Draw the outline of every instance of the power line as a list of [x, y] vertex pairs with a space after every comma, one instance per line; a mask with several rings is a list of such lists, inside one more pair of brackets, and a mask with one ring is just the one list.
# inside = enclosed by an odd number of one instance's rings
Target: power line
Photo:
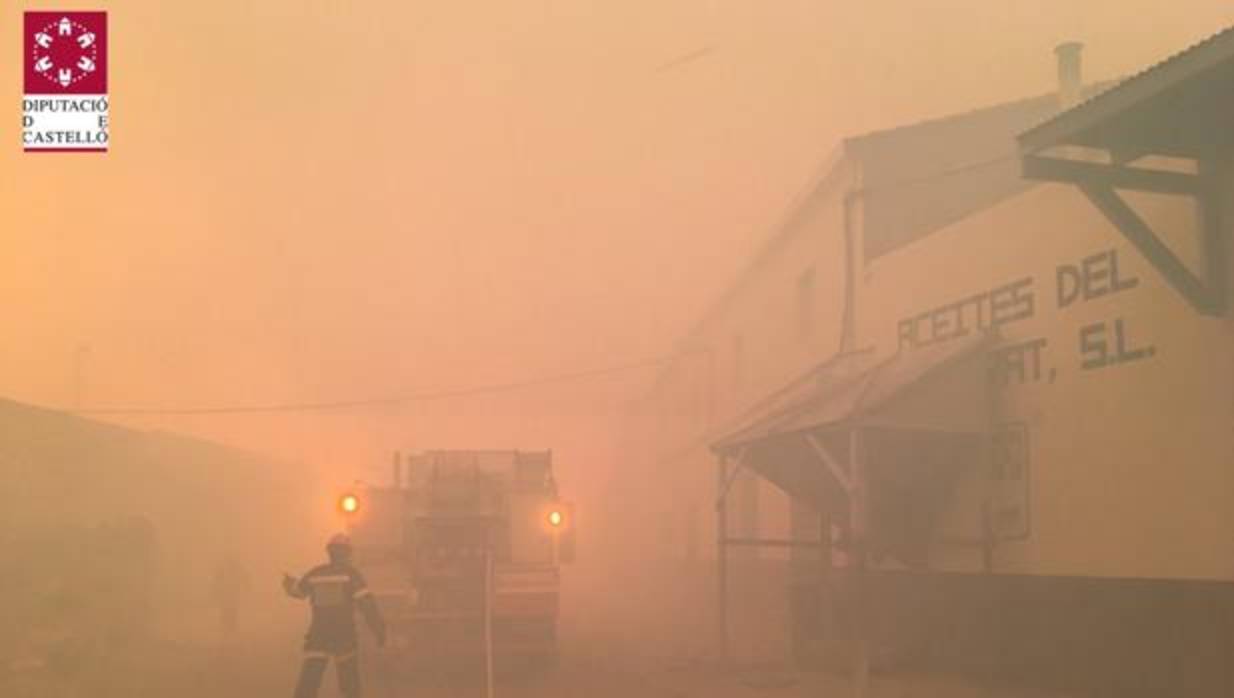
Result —
[[395, 405], [416, 402], [507, 392], [553, 384], [596, 378], [623, 372], [662, 365], [699, 352], [687, 352], [634, 362], [519, 381], [447, 390], [405, 394], [362, 399], [352, 399], [316, 402], [296, 402], [247, 405], [182, 407], [114, 407], [65, 410], [78, 415], [143, 415], [174, 416], [325, 411]]

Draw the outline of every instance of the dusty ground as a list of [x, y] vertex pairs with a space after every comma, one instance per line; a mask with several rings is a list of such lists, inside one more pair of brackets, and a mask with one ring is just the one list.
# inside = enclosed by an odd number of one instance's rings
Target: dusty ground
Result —
[[[652, 698], [794, 698], [854, 695], [852, 686], [845, 678], [772, 670], [735, 669], [723, 671], [701, 666], [622, 666], [611, 663], [598, 664], [574, 659], [545, 676], [508, 678], [495, 684], [495, 696], [502, 698], [560, 697], [611, 698], [647, 697]], [[1048, 694], [975, 684], [959, 680], [917, 676], [894, 678], [876, 678], [870, 687], [869, 698], [1054, 698]], [[484, 694], [483, 682], [424, 677], [402, 685], [383, 687], [387, 693], [374, 692], [370, 695], [394, 698], [429, 696], [447, 698], [481, 698]]]
[[[274, 698], [290, 696], [300, 661], [299, 644], [307, 614], [303, 606], [280, 598], [247, 614], [240, 638], [222, 642], [215, 613], [206, 605], [185, 609], [164, 619], [156, 640], [124, 648], [107, 648], [65, 660], [45, 651], [28, 654], [43, 661], [14, 661], [11, 655], [0, 663], [0, 695], [4, 698]], [[669, 636], [660, 625], [641, 624], [648, 602], [645, 598], [632, 608], [621, 607], [602, 616], [596, 603], [588, 606], [563, 628], [561, 661], [555, 670], [504, 675], [495, 684], [495, 698], [810, 698], [853, 696], [852, 686], [845, 677], [793, 671], [772, 666], [721, 669], [707, 657], [706, 618], [692, 618], [679, 600], [658, 611], [678, 620], [679, 633]], [[383, 669], [391, 659], [370, 650], [363, 657], [366, 698], [483, 698], [485, 694], [481, 672], [449, 673], [436, 668], [398, 677]], [[874, 677], [868, 698], [1077, 698], [945, 677]], [[338, 696], [333, 670], [326, 675], [321, 697]]]
[[[290, 695], [298, 660], [294, 646], [275, 647], [265, 642], [230, 649], [217, 646], [165, 643], [66, 675], [50, 669], [29, 668], [0, 674], [0, 694], [8, 698], [222, 698], [261, 698]], [[788, 698], [854, 695], [846, 678], [765, 668], [720, 670], [701, 661], [675, 661], [611, 657], [600, 651], [566, 653], [556, 670], [502, 676], [494, 686], [498, 698], [756, 698]], [[370, 654], [365, 658], [366, 696], [378, 698], [483, 698], [484, 684], [477, 672], [451, 673], [426, 669], [401, 678], [381, 670], [382, 658]], [[908, 676], [874, 678], [869, 698], [1058, 698], [1052, 694], [984, 685], [952, 678]], [[338, 696], [332, 672], [327, 675], [321, 696]]]

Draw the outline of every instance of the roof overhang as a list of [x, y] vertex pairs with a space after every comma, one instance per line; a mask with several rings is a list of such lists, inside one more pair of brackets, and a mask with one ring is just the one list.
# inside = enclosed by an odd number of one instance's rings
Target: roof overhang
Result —
[[[824, 511], [850, 536], [868, 535], [868, 551], [876, 556], [889, 555], [912, 567], [925, 565], [936, 521], [960, 473], [982, 464], [989, 432], [993, 394], [988, 350], [997, 339], [993, 334], [975, 334], [968, 337], [903, 351], [893, 357], [841, 374], [813, 370], [806, 380], [789, 383], [791, 398], [770, 401], [766, 408], [712, 443], [713, 452], [772, 483], [795, 500]], [[729, 475], [716, 506], [722, 506], [732, 479]]]
[[812, 384], [797, 389], [792, 399], [773, 404], [712, 441], [710, 448], [719, 455], [734, 455], [744, 448], [784, 438], [790, 438], [856, 423], [890, 429], [950, 432], [981, 431], [987, 412], [988, 365], [984, 360], [985, 352], [996, 340], [992, 334], [980, 333], [934, 345], [904, 350], [889, 358], [841, 375], [827, 374], [815, 375]]
[[1152, 154], [1184, 158], [1201, 159], [1212, 154], [1214, 146], [1228, 147], [1234, 138], [1229, 125], [1234, 112], [1234, 90], [1230, 89], [1234, 75], [1234, 29], [1228, 29], [1118, 84], [1092, 98], [1021, 134], [1017, 139], [1022, 155], [1036, 154], [1053, 147], [1072, 145], [1101, 149], [1116, 155], [1119, 160], [1128, 161], [1142, 155]]
[[[1017, 136], [1024, 178], [1074, 184], [1187, 302], [1200, 313], [1218, 316], [1226, 311], [1224, 238], [1220, 226], [1218, 187], [1230, 168], [1234, 144], [1234, 42], [1234, 28], [1228, 29]], [[1119, 191], [1136, 191], [1191, 197], [1199, 204], [1201, 246], [1205, 260], [1200, 270], [1186, 266], [1150, 225], [1120, 196]], [[1190, 161], [1186, 168], [1136, 166], [1136, 162], [1148, 157]]]

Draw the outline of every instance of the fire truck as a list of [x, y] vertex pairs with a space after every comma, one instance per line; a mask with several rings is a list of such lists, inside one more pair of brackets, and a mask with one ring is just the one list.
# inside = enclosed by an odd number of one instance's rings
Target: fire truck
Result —
[[363, 571], [389, 624], [389, 650], [413, 664], [484, 657], [489, 662], [550, 666], [556, 661], [561, 564], [573, 561], [575, 548], [574, 506], [560, 498], [549, 452], [467, 450], [395, 454], [392, 483], [384, 487], [359, 483], [339, 495], [337, 506], [352, 539], [357, 566]]

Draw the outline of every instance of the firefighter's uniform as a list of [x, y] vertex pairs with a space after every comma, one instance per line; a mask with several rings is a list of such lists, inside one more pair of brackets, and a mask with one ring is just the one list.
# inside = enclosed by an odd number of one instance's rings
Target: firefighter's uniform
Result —
[[360, 685], [357, 653], [358, 645], [353, 613], [359, 608], [380, 645], [384, 645], [386, 630], [374, 599], [362, 576], [343, 555], [337, 555], [331, 550], [331, 562], [314, 568], [298, 580], [288, 577], [284, 582], [285, 592], [296, 598], [309, 599], [312, 611], [311, 625], [305, 638], [303, 663], [295, 692], [295, 698], [313, 698], [317, 693], [327, 665], [334, 659], [340, 691], [348, 698], [357, 698], [360, 694]]

